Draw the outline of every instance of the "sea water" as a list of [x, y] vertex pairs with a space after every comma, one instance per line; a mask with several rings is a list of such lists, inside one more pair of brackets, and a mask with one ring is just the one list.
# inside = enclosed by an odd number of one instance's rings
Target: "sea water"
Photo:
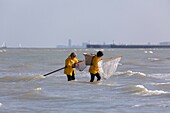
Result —
[[[27, 48], [25, 49], [20, 48], [18, 49], [0, 49], [0, 113], [169, 113], [170, 109], [170, 49], [56, 49], [58, 48], [36, 49]], [[45, 77], [42, 75], [60, 68], [64, 66], [64, 61], [71, 52], [76, 52], [78, 56], [76, 57], [80, 60], [84, 59], [83, 53], [95, 53], [99, 50], [103, 50], [104, 54], [103, 58], [114, 56], [122, 56], [122, 58], [115, 73], [107, 80], [102, 79], [102, 82], [93, 84], [89, 83], [90, 75], [88, 71], [89, 66], [82, 72], [76, 70], [76, 81], [67, 82], [67, 79], [62, 70]]]

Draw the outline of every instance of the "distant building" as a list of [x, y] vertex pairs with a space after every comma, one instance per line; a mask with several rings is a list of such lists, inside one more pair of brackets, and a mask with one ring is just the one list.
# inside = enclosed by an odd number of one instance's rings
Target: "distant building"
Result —
[[82, 45], [73, 45], [71, 39], [68, 40], [68, 45], [57, 45], [56, 48], [86, 48], [87, 43], [82, 43]]
[[86, 48], [87, 44], [88, 43], [82, 43], [82, 48]]
[[72, 46], [72, 42], [70, 38], [68, 41], [68, 47], [71, 47]]
[[85, 47], [90, 48], [170, 48], [170, 45], [121, 45], [123, 44], [118, 45], [114, 44], [115, 45], [111, 44], [106, 44], [108, 45], [104, 44], [106, 45], [96, 44], [87, 44], [87, 46]]
[[158, 44], [163, 45], [170, 45], [170, 42], [161, 42]]

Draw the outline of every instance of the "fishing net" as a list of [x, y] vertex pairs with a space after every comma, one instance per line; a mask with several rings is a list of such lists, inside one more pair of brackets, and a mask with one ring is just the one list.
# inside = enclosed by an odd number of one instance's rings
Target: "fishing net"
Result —
[[82, 71], [86, 68], [86, 64], [85, 61], [81, 61], [83, 62], [79, 62], [76, 67], [77, 70]]
[[113, 75], [116, 70], [120, 60], [121, 60], [121, 57], [112, 57], [110, 58], [102, 59], [98, 64], [100, 72], [104, 79], [108, 79], [109, 77]]
[[[121, 56], [112, 56], [114, 57], [106, 58], [105, 58], [98, 62], [98, 64], [99, 70], [104, 79], [108, 79], [109, 77], [113, 75], [116, 70], [119, 63], [121, 59]], [[95, 55], [93, 54], [84, 53], [83, 55], [85, 56], [85, 62], [81, 63], [78, 68], [80, 69], [77, 69], [81, 71], [84, 70], [86, 67], [87, 66], [91, 65], [92, 60]]]

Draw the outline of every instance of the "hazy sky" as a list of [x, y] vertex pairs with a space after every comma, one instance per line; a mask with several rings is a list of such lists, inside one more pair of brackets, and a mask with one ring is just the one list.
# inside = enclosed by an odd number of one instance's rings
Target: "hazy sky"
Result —
[[170, 0], [0, 0], [0, 43], [1, 45], [4, 41], [8, 44], [6, 45], [12, 47], [17, 47], [20, 42], [23, 47], [56, 47], [56, 45], [68, 45], [68, 39], [72, 39], [72, 44], [76, 45], [80, 45], [84, 42], [96, 43], [103, 44], [103, 42], [110, 44], [114, 42], [117, 44], [123, 43], [124, 44], [145, 44], [149, 42], [156, 44], [163, 41], [170, 41]]

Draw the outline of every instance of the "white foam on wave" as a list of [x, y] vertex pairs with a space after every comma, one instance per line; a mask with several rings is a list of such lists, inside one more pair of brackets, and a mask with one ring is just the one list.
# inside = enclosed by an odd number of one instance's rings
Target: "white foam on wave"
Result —
[[149, 61], [160, 61], [160, 59], [158, 58], [148, 58]]
[[20, 75], [18, 76], [8, 76], [0, 77], [0, 82], [26, 82], [38, 80], [45, 78], [47, 77], [43, 76], [36, 76], [32, 75], [28, 76], [24, 75]]
[[167, 83], [151, 83], [152, 85], [159, 86], [159, 85], [164, 86], [170, 85], [170, 82], [165, 82]]
[[131, 107], [133, 107], [133, 108], [142, 106], [138, 104], [135, 105]]
[[137, 75], [146, 76], [146, 74], [141, 72], [134, 72], [130, 70], [123, 72], [117, 72], [117, 74], [124, 74], [130, 76]]
[[153, 78], [159, 79], [170, 80], [170, 73], [159, 73], [155, 74], [149, 74], [148, 76], [152, 77]]
[[3, 48], [1, 51], [0, 49], [0, 53], [6, 52], [5, 48], [4, 50]]
[[147, 75], [141, 72], [134, 72], [129, 70], [125, 73], [129, 75], [129, 76], [136, 75], [146, 76]]
[[144, 53], [149, 54], [153, 54], [153, 51], [144, 51]]
[[35, 78], [34, 76], [32, 80], [35, 80], [47, 78], [44, 76], [35, 76]]
[[145, 73], [139, 72], [134, 72], [130, 70], [123, 72], [116, 72], [112, 75], [117, 75], [118, 76], [123, 75], [134, 76], [139, 75], [137, 76], [145, 77], [147, 75]]
[[2, 103], [0, 103], [0, 108], [2, 105]]
[[157, 95], [166, 94], [170, 94], [170, 92], [168, 92], [161, 90], [149, 90], [145, 87], [142, 85], [137, 85], [135, 86], [138, 90], [139, 91], [134, 94], [144, 95], [142, 96], [153, 95]]
[[35, 88], [34, 91], [41, 91], [43, 89], [39, 87], [40, 88]]

